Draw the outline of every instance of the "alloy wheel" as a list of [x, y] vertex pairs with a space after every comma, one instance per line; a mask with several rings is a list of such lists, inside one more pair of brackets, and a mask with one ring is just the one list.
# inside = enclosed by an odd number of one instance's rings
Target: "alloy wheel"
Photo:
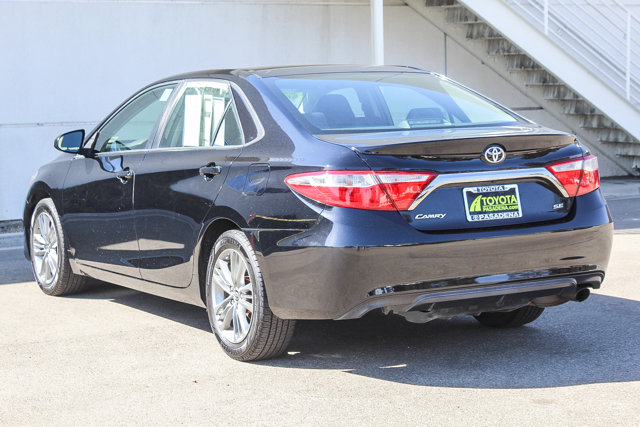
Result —
[[251, 326], [253, 311], [253, 285], [245, 257], [236, 249], [228, 248], [221, 252], [216, 260], [212, 277], [214, 291], [212, 295], [215, 321], [219, 332], [225, 339], [232, 343], [239, 343], [246, 338]]
[[39, 213], [34, 222], [32, 233], [32, 246], [34, 269], [36, 275], [40, 283], [46, 288], [51, 287], [56, 281], [59, 270], [59, 258], [58, 235], [54, 220], [48, 212], [43, 211]]

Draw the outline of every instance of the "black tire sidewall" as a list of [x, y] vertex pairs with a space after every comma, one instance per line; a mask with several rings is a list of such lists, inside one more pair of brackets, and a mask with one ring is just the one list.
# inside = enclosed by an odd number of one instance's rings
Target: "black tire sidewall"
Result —
[[[265, 298], [262, 283], [261, 271], [253, 253], [253, 249], [240, 239], [236, 239], [233, 231], [223, 233], [217, 241], [212, 252], [208, 263], [206, 279], [206, 302], [209, 321], [216, 338], [225, 351], [232, 357], [240, 357], [250, 351], [256, 340], [258, 333], [258, 322], [262, 321], [264, 313], [263, 307]], [[212, 275], [215, 263], [219, 256], [224, 250], [230, 248], [235, 249], [241, 253], [247, 263], [249, 275], [252, 283], [253, 303], [253, 310], [249, 332], [245, 338], [239, 343], [234, 343], [226, 340], [218, 330], [217, 325], [213, 313], [213, 303], [212, 296], [213, 290]]]

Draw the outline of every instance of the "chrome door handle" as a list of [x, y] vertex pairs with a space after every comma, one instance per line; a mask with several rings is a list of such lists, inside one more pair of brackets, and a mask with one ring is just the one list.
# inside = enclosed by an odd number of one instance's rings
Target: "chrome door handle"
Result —
[[134, 176], [133, 171], [128, 167], [126, 167], [126, 168], [118, 172], [117, 172], [116, 176], [119, 181], [123, 184], [124, 184], [130, 179]]
[[203, 176], [205, 180], [209, 180], [213, 179], [214, 176], [218, 175], [222, 172], [222, 168], [219, 166], [215, 166], [217, 165], [214, 164], [210, 165], [204, 166], [199, 169], [199, 174]]

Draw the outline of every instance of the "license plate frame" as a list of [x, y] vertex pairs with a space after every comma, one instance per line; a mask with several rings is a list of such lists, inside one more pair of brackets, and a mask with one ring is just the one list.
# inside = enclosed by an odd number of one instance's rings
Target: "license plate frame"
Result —
[[522, 218], [522, 205], [517, 184], [492, 184], [472, 187], [466, 187], [462, 188], [466, 218], [468, 222], [481, 222]]

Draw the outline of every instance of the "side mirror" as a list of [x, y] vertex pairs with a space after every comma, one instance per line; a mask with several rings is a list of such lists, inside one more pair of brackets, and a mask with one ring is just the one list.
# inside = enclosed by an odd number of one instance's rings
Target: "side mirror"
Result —
[[54, 147], [62, 152], [76, 154], [81, 150], [83, 141], [84, 141], [85, 131], [83, 130], [76, 130], [69, 132], [65, 133], [57, 137], [54, 142]]

